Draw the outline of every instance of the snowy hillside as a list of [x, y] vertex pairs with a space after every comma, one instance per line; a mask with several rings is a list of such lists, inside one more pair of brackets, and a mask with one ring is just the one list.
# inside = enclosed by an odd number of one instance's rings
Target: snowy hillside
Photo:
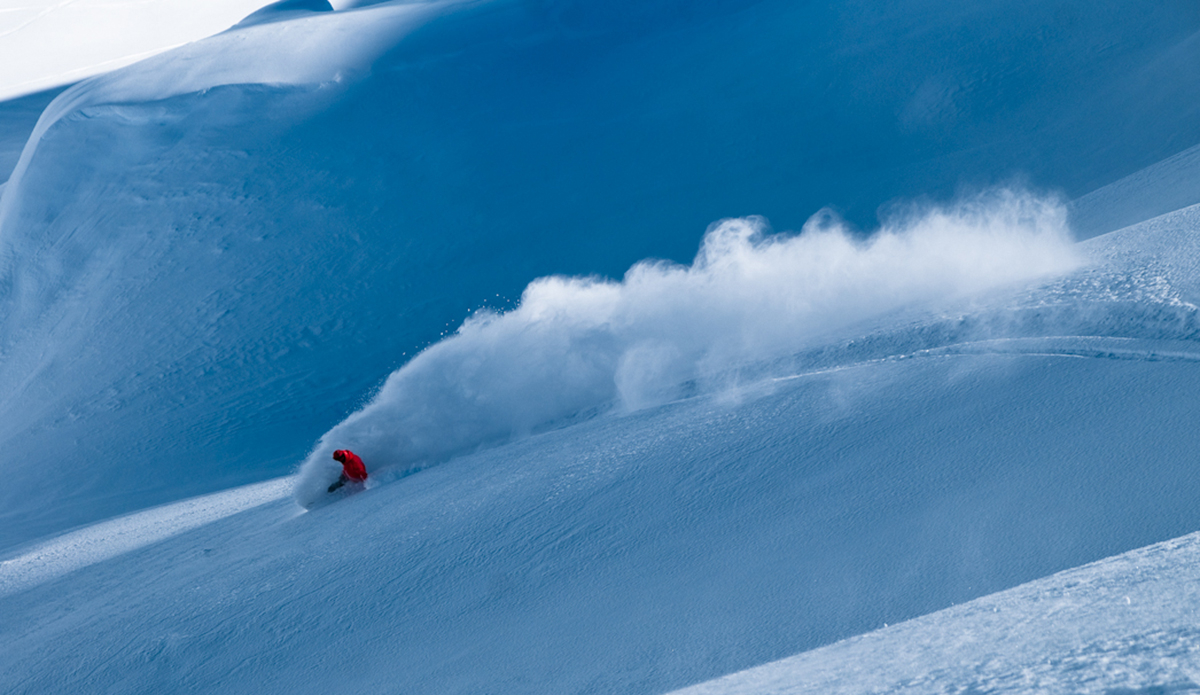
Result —
[[1200, 689], [1200, 659], [1195, 652], [1199, 536], [1191, 535], [1131, 552], [840, 643], [680, 691], [677, 695], [823, 693], [1021, 692], [1026, 693], [1185, 693]]
[[[1183, 534], [1196, 525], [1194, 464], [1200, 351], [1195, 350], [1199, 211], [1192, 209], [1085, 245], [1092, 262], [1064, 279], [991, 299], [974, 312], [886, 324], [823, 355], [822, 368], [798, 372], [790, 361], [775, 363], [737, 392], [698, 396], [631, 413], [602, 415], [447, 462], [307, 514], [270, 491], [234, 493], [197, 528], [168, 508], [142, 519], [27, 551], [4, 564], [5, 678], [21, 692], [81, 689], [96, 682], [113, 688], [251, 691], [266, 683], [289, 690], [662, 692], [922, 614], [1131, 547]], [[1024, 339], [943, 340], [970, 327], [1017, 324]], [[1087, 331], [1039, 331], [1047, 312], [1087, 317]], [[64, 566], [61, 551], [72, 547], [96, 559]], [[146, 538], [109, 554], [102, 549], [140, 534]], [[340, 663], [344, 652], [361, 655], [353, 669]], [[57, 562], [63, 569], [21, 578]]]
[[[287, 473], [321, 434], [358, 407], [386, 375], [481, 306], [508, 308], [529, 281], [550, 274], [618, 276], [642, 258], [691, 259], [708, 224], [726, 217], [765, 215], [777, 230], [797, 229], [822, 206], [833, 205], [857, 225], [873, 229], [875, 208], [898, 197], [949, 196], [958, 186], [1026, 177], [1032, 185], [1082, 194], [1200, 141], [1188, 85], [1196, 22], [1189, 3], [1168, 3], [1152, 14], [1124, 6], [1026, 3], [798, 6], [791, 2], [529, 3], [514, 0], [485, 3], [388, 3], [241, 28], [79, 84], [49, 106], [0, 198], [0, 445], [38, 451], [47, 468], [38, 472], [6, 456], [0, 546], [126, 511]], [[127, 457], [155, 463], [127, 467]]]
[[[943, 609], [1198, 529], [1200, 428], [1200, 193], [1192, 173], [1200, 134], [1194, 98], [1200, 18], [1191, 4], [906, 1], [902, 3], [462, 1], [282, 4], [226, 31], [66, 88], [0, 103], [0, 471], [0, 680], [10, 692], [663, 692], [734, 674], [703, 689], [804, 688], [815, 678], [845, 692], [941, 682], [1020, 690], [1010, 676], [1039, 658], [1145, 635], [1157, 612], [1100, 620], [1103, 592], [1084, 599], [1068, 626], [996, 656], [987, 638], [936, 658], [895, 651], [898, 641], [950, 650], [950, 631], [1009, 630], [1011, 623], [979, 623], [982, 605], [1029, 617], [1038, 591], [1103, 576], [1125, 559], [939, 613]], [[1177, 686], [1189, 678], [1187, 613], [1177, 613], [1147, 647], [1159, 670], [1058, 680], [1056, 665], [1028, 671], [1045, 691]], [[359, 451], [372, 473], [365, 492], [331, 497], [333, 448]], [[1188, 582], [1188, 539], [1158, 561], [1164, 575]], [[854, 679], [844, 671], [874, 644], [893, 651]], [[734, 673], [817, 648], [768, 671]], [[1159, 596], [1188, 594], [1164, 579]]]

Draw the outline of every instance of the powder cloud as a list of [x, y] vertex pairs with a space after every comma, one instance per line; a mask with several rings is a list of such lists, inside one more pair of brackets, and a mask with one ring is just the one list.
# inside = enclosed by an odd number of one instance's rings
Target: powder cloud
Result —
[[868, 237], [857, 236], [826, 212], [813, 217], [798, 234], [773, 234], [762, 217], [725, 219], [710, 226], [691, 265], [659, 261], [637, 262], [620, 281], [596, 277], [544, 277], [529, 284], [516, 308], [505, 313], [481, 312], [467, 319], [454, 335], [430, 347], [390, 376], [370, 403], [325, 434], [302, 466], [296, 489], [297, 502], [311, 507], [340, 468], [330, 458], [334, 448], [353, 448], [374, 471], [416, 469], [490, 443], [507, 440], [585, 412], [606, 409], [630, 411], [657, 405], [679, 396], [682, 387], [719, 388], [718, 375], [738, 366], [790, 354], [841, 328], [909, 306], [956, 298], [1072, 270], [1081, 263], [1067, 226], [1065, 207], [1056, 199], [1002, 189], [969, 200], [894, 217]]

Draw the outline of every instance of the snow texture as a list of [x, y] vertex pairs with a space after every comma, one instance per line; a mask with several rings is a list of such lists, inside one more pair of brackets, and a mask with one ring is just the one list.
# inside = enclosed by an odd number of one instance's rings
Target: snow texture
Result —
[[[0, 199], [0, 450], [38, 450], [49, 469], [43, 475], [6, 456], [0, 466], [10, 484], [0, 495], [0, 548], [142, 508], [288, 474], [322, 434], [364, 405], [388, 375], [483, 306], [505, 311], [533, 279], [552, 275], [617, 277], [643, 258], [688, 262], [709, 223], [761, 214], [779, 231], [798, 230], [815, 211], [831, 205], [856, 229], [874, 229], [898, 199], [955, 200], [959, 186], [976, 190], [1024, 176], [1027, 189], [1075, 197], [1200, 142], [1191, 96], [1193, 35], [1200, 27], [1190, 2], [1161, 2], [1152, 13], [1114, 2], [1088, 6], [1024, 2], [798, 5], [787, 1], [495, 2], [388, 3], [317, 13], [229, 31], [78, 84], [47, 107]], [[114, 463], [128, 458], [164, 462], [135, 468]]]
[[[911, 0], [812, 4], [777, 0], [514, 0], [280, 4], [240, 26], [54, 91], [0, 104], [0, 475], [0, 680], [6, 692], [665, 692], [736, 674], [707, 688], [789, 689], [1145, 693], [1195, 689], [1191, 592], [1200, 492], [1200, 212], [1193, 190], [1200, 19], [1191, 0], [1154, 3]], [[309, 501], [334, 445], [364, 453], [373, 485], [305, 511], [292, 500]], [[0, 49], [36, 56], [62, 45], [20, 33]], [[98, 60], [47, 61], [56, 86]], [[47, 18], [93, 4], [59, 4]], [[798, 654], [777, 669], [744, 671]]]
[[828, 694], [1017, 692], [1044, 695], [1099, 693], [1118, 695], [1195, 692], [1200, 689], [1200, 652], [1197, 648], [1200, 546], [1200, 534], [1192, 534], [1088, 565], [794, 657], [675, 692], [679, 695], [778, 695], [819, 692]]
[[[765, 366], [734, 400], [713, 392], [631, 412], [605, 414], [445, 462], [303, 515], [282, 498], [66, 574], [20, 579], [21, 591], [0, 598], [0, 638], [15, 646], [0, 657], [0, 676], [18, 692], [137, 687], [248, 692], [270, 686], [302, 693], [335, 689], [420, 691], [653, 692], [682, 687], [912, 618], [1153, 541], [1182, 535], [1198, 524], [1194, 470], [1200, 351], [1196, 346], [1200, 209], [1190, 208], [1084, 244], [1088, 264], [1060, 278], [994, 293], [969, 313], [930, 311], [884, 316], [853, 338]], [[1167, 638], [1146, 677], [1183, 672], [1190, 657]], [[330, 641], [361, 657], [350, 675], [328, 659]], [[1045, 318], [1079, 315], [1079, 336]], [[973, 667], [1006, 683], [1007, 665]], [[1022, 669], [1037, 650], [1007, 652]], [[994, 333], [998, 325], [1021, 328], [1025, 337]], [[1102, 622], [1078, 625], [1112, 635]]]
[[0, 562], [0, 595], [7, 595], [129, 552], [279, 498], [291, 493], [291, 480], [281, 479], [191, 499], [88, 526], [37, 545], [16, 557]]

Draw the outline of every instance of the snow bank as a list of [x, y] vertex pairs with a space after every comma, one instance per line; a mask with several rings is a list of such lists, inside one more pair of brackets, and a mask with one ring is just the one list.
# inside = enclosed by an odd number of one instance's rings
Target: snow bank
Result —
[[371, 469], [410, 469], [612, 403], [625, 412], [655, 406], [681, 395], [685, 386], [707, 390], [728, 386], [722, 374], [739, 365], [790, 353], [821, 334], [910, 304], [970, 293], [1072, 269], [1081, 262], [1070, 241], [1064, 207], [1056, 200], [1004, 190], [958, 204], [895, 217], [867, 240], [857, 238], [831, 213], [816, 214], [797, 235], [771, 234], [763, 218], [728, 219], [711, 225], [691, 266], [648, 260], [632, 266], [621, 282], [595, 277], [546, 277], [528, 285], [517, 308], [508, 313], [480, 312], [468, 319], [453, 336], [425, 351], [391, 376], [371, 403], [326, 434], [304, 464], [295, 491], [300, 504], [311, 507], [340, 468], [330, 457], [336, 448], [350, 448], [362, 455]]

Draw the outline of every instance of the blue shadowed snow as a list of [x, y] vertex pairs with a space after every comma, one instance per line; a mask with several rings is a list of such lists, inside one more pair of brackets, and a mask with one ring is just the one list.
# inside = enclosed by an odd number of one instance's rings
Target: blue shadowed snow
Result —
[[[874, 358], [864, 358], [857, 340], [829, 350], [817, 370], [780, 360], [738, 390], [601, 416], [446, 462], [303, 515], [286, 500], [268, 503], [67, 574], [24, 578], [30, 550], [0, 566], [23, 591], [0, 598], [6, 644], [0, 674], [20, 692], [126, 686], [157, 690], [186, 679], [188, 689], [247, 692], [270, 686], [304, 693], [338, 689], [421, 691], [655, 692], [694, 683], [919, 615], [1196, 527], [1197, 389], [1200, 385], [1197, 313], [1200, 209], [1191, 208], [1084, 245], [1092, 263], [1062, 278], [976, 300], [972, 312], [883, 319], [862, 341]], [[1075, 330], [1035, 335], [1047, 316], [1077, 316]], [[352, 670], [329, 658], [330, 645], [360, 656]], [[959, 337], [938, 348], [938, 336]]]
[[[596, 2], [387, 2], [257, 21], [66, 89], [32, 126], [12, 101], [0, 109], [31, 136], [0, 195], [0, 452], [0, 683], [13, 692], [664, 692], [779, 659], [1199, 528], [1200, 213], [1190, 187], [1199, 19], [1191, 3], [982, 3]], [[373, 476], [367, 490], [322, 504], [331, 447], [363, 452]], [[1162, 670], [1190, 668], [1189, 655], [1156, 641]], [[964, 667], [987, 673], [988, 651], [963, 651]], [[1015, 646], [1010, 673], [1043, 651]], [[950, 620], [914, 624], [919, 645]], [[1120, 631], [1080, 612], [1080, 630]]]
[[[8, 632], [3, 674], [22, 691], [71, 690], [88, 683], [119, 683], [131, 673], [145, 689], [168, 687], [183, 674], [195, 690], [251, 691], [264, 682], [301, 693], [335, 689], [426, 691], [654, 692], [699, 681], [927, 612], [1195, 526], [1193, 461], [1197, 352], [1184, 350], [1190, 359], [1172, 362], [1040, 355], [911, 358], [775, 383], [771, 393], [738, 406], [705, 399], [594, 421], [453, 461], [295, 519], [284, 502], [254, 510], [66, 578], [2, 599]], [[115, 630], [107, 616], [118, 612], [123, 620], [111, 648], [88, 648], [88, 635]], [[353, 670], [327, 660], [331, 644], [360, 656]], [[27, 633], [47, 634], [47, 642], [16, 639]], [[1148, 406], [1144, 389], [1160, 395]]]
[[51, 89], [4, 102], [0, 106], [0, 179], [6, 182], [17, 163], [21, 153], [40, 115], [46, 107], [64, 89]]
[[797, 229], [821, 206], [835, 205], [855, 224], [869, 227], [877, 207], [899, 196], [947, 196], [958, 186], [1026, 175], [1032, 184], [1079, 194], [1200, 141], [1191, 112], [1186, 65], [1197, 21], [1188, 3], [1166, 3], [1150, 14], [1115, 3], [1079, 11], [1069, 4], [1039, 3], [797, 6], [793, 3], [442, 3], [385, 4], [238, 29], [81, 84], [52, 104], [0, 201], [0, 438], [4, 450], [38, 450], [50, 470], [35, 472], [6, 455], [0, 543], [11, 544], [89, 520], [286, 473], [319, 435], [362, 404], [384, 377], [481, 306], [508, 308], [531, 279], [552, 274], [617, 276], [642, 258], [689, 259], [708, 224], [730, 216], [766, 215], [777, 230]]
[[828, 694], [962, 692], [1083, 693], [1097, 692], [1118, 695], [1190, 692], [1200, 688], [1194, 651], [1197, 565], [1200, 536], [1192, 534], [1058, 574], [1011, 590], [797, 656], [679, 691], [678, 695], [779, 695], [819, 692]]

